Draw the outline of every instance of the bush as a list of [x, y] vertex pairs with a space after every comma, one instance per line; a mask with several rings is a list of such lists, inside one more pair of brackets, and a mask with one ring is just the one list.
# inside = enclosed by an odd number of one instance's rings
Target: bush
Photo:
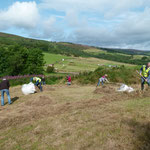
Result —
[[108, 78], [110, 81], [111, 82], [116, 82], [128, 84], [134, 84], [139, 83], [139, 78], [136, 72], [137, 67], [135, 68], [131, 68], [133, 69], [128, 68], [121, 66], [123, 67], [117, 68], [113, 68], [101, 67], [97, 68], [94, 72], [85, 73], [81, 73], [81, 74], [73, 78], [73, 79], [78, 81], [78, 83], [85, 84], [95, 84], [97, 83], [99, 78], [103, 76], [104, 74], [108, 74]]
[[54, 73], [55, 69], [53, 66], [48, 66], [46, 70], [47, 73]]
[[46, 77], [46, 84], [50, 85], [57, 84], [61, 81], [59, 80], [61, 80], [65, 77], [61, 76], [48, 76], [50, 77]]

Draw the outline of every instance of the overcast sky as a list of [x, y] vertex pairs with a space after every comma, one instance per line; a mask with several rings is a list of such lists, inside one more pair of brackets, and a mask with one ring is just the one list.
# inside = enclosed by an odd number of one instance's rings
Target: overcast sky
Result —
[[33, 1], [29, 0], [0, 0], [0, 31], [3, 32], [15, 34], [22, 36], [33, 38], [56, 41], [64, 41], [91, 45], [96, 46], [109, 47], [128, 48], [132, 48], [146, 50], [150, 50], [150, 0], [37, 0]]

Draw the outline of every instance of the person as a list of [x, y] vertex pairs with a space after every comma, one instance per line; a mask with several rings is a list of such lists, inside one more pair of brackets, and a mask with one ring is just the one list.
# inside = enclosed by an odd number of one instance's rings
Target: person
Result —
[[71, 85], [71, 76], [69, 74], [67, 77], [67, 85]]
[[1, 106], [4, 106], [4, 93], [8, 94], [7, 95], [8, 100], [8, 104], [12, 104], [12, 103], [9, 92], [10, 85], [8, 80], [5, 79], [7, 78], [3, 78], [2, 82], [0, 84], [1, 98]]
[[144, 90], [144, 84], [147, 83], [149, 87], [150, 85], [150, 62], [148, 62], [147, 65], [143, 65], [140, 70], [140, 75], [142, 76], [141, 79], [141, 90]]
[[42, 80], [38, 77], [33, 77], [33, 79], [32, 77], [30, 81], [32, 81], [30, 82], [35, 81], [35, 85], [39, 88], [41, 92], [43, 91], [42, 84]]
[[98, 83], [96, 87], [98, 87], [100, 84], [101, 83], [103, 87], [104, 83], [105, 82], [109, 82], [107, 78], [109, 76], [106, 74], [100, 78], [99, 79]]
[[44, 75], [42, 78], [42, 84], [45, 85], [46, 84]]

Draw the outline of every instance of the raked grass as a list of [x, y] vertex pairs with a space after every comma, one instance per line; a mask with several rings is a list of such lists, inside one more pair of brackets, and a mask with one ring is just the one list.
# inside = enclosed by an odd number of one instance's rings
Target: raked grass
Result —
[[150, 113], [150, 102], [149, 98], [144, 98], [140, 99], [138, 98], [122, 101], [121, 99], [117, 101], [111, 101], [103, 103], [97, 103], [102, 96], [101, 94], [94, 94], [95, 86], [84, 86], [74, 85], [70, 87], [63, 85], [50, 86], [49, 88], [42, 93], [38, 93], [34, 95], [26, 96], [22, 95], [19, 87], [11, 88], [12, 97], [18, 95], [19, 99], [10, 106], [6, 105], [3, 109], [0, 107], [1, 122], [6, 124], [6, 127], [0, 128], [0, 149], [3, 150], [74, 150], [149, 150], [150, 146], [150, 127], [149, 123]]

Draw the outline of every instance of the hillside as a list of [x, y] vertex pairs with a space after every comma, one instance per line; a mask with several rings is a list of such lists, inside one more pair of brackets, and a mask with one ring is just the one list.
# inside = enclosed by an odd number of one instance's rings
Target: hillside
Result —
[[11, 96], [14, 103], [10, 106], [6, 104], [4, 107], [0, 107], [0, 149], [3, 150], [60, 150], [111, 150], [150, 150], [150, 127], [149, 120], [150, 116], [149, 109], [150, 105], [149, 96], [149, 91], [142, 93], [138, 91], [132, 94], [115, 92], [119, 86], [115, 85], [110, 85], [106, 87], [95, 89], [95, 86], [88, 85], [84, 86], [74, 85], [70, 87], [63, 85], [48, 86], [48, 85], [44, 87], [44, 93], [38, 93], [26, 96], [21, 93], [21, 86], [14, 87], [10, 89]]
[[100, 49], [104, 51], [115, 53], [120, 53], [132, 55], [150, 55], [150, 50], [148, 51], [139, 50], [133, 49], [119, 49], [115, 48], [117, 49], [111, 48], [107, 48], [99, 47], [101, 48], [97, 47], [95, 48]]
[[0, 34], [0, 46], [3, 47], [8, 47], [12, 45], [20, 45], [27, 48], [38, 48], [45, 52], [56, 54], [60, 54], [68, 56], [81, 57], [92, 57], [100, 59], [108, 60], [113, 61], [124, 63], [134, 64], [136, 65], [140, 65], [144, 64], [148, 61], [150, 61], [150, 52], [148, 51], [131, 50], [127, 49], [128, 50], [122, 49], [114, 49], [102, 48], [90, 46], [83, 45], [70, 43], [58, 42], [52, 42], [41, 40], [31, 39], [9, 34], [1, 33]]

